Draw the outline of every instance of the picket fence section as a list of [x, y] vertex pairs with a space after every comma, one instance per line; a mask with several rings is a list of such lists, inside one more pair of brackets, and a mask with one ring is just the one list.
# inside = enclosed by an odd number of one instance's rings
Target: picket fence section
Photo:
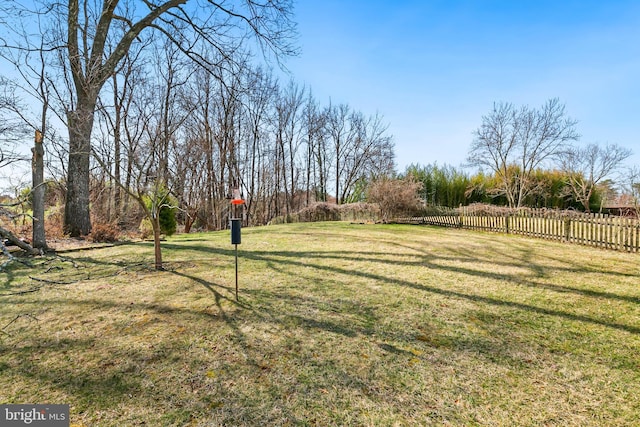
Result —
[[544, 209], [511, 209], [485, 206], [479, 207], [473, 205], [456, 209], [438, 208], [423, 216], [400, 218], [395, 222], [461, 228], [523, 235], [533, 237], [630, 252], [640, 252], [640, 222], [634, 218], [612, 216], [604, 214], [589, 214], [573, 211], [564, 211]]

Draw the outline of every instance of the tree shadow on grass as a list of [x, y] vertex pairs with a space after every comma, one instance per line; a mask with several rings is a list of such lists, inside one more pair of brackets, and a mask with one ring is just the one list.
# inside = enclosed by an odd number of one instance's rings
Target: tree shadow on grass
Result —
[[[341, 268], [313, 265], [320, 270], [376, 280], [381, 282], [427, 292], [453, 298], [473, 301], [490, 305], [514, 308], [554, 317], [564, 318], [570, 320], [594, 324], [624, 331], [635, 334], [640, 334], [640, 327], [630, 325], [611, 322], [559, 310], [555, 310], [512, 301], [503, 300], [495, 298], [434, 287], [408, 281], [365, 272], [346, 270]], [[443, 268], [453, 272], [497, 279], [514, 281], [520, 284], [525, 284], [529, 283], [533, 286], [541, 286], [539, 284], [514, 279], [513, 277], [490, 273], [482, 272], [465, 268], [453, 267], [445, 267], [439, 264], [430, 266], [435, 269]], [[606, 298], [614, 298], [637, 303], [638, 299], [592, 291], [588, 291], [590, 294]], [[304, 264], [288, 259], [287, 264], [302, 266]], [[571, 293], [577, 290], [579, 294], [584, 294], [583, 290], [570, 289]], [[554, 290], [562, 289], [563, 287], [550, 286]], [[266, 256], [259, 256], [258, 259], [262, 259]]]
[[[155, 303], [87, 299], [57, 298], [41, 300], [40, 305], [61, 308], [64, 316], [64, 306], [84, 306], [84, 312], [107, 318], [115, 309], [122, 313], [130, 313], [128, 325], [117, 324], [107, 320], [102, 328], [99, 320], [94, 320], [98, 327], [89, 327], [88, 333], [80, 327], [77, 338], [73, 329], [61, 332], [65, 337], [43, 337], [43, 333], [38, 331], [12, 330], [0, 343], [3, 381], [23, 382], [36, 389], [26, 389], [19, 394], [21, 401], [46, 400], [48, 396], [68, 396], [66, 402], [71, 404], [75, 413], [87, 411], [93, 417], [97, 411], [114, 411], [123, 404], [134, 411], [145, 412], [145, 406], [161, 406], [180, 398], [178, 388], [187, 386], [188, 375], [179, 375], [185, 366], [201, 365], [206, 366], [205, 362], [198, 363], [198, 357], [188, 351], [189, 347], [181, 334], [172, 334], [158, 340], [153, 328], [175, 327], [175, 323], [190, 324], [201, 324], [198, 318], [209, 324], [213, 321], [234, 325], [229, 316], [212, 315], [206, 311], [201, 311]], [[166, 389], [154, 387], [155, 377], [164, 373], [177, 377], [178, 381]], [[149, 321], [143, 324], [137, 320], [149, 314]], [[90, 318], [81, 317], [82, 325]], [[145, 332], [145, 328], [152, 328], [152, 332]]]
[[[540, 282], [526, 276], [500, 272], [501, 267], [511, 268], [522, 267], [530, 269], [533, 273], [534, 278], [543, 278], [553, 274], [540, 263], [535, 263], [533, 251], [523, 248], [513, 253], [505, 253], [495, 250], [491, 263], [494, 268], [490, 271], [455, 265], [448, 265], [444, 262], [464, 262], [467, 266], [477, 262], [486, 263], [488, 259], [481, 259], [472, 251], [464, 251], [459, 248], [448, 248], [451, 252], [457, 254], [457, 258], [429, 253], [414, 261], [398, 260], [386, 252], [322, 251], [264, 251], [244, 250], [241, 256], [251, 260], [264, 262], [270, 268], [274, 268], [280, 263], [295, 266], [315, 268], [338, 273], [370, 278], [392, 283], [397, 280], [391, 277], [377, 276], [333, 266], [324, 266], [315, 261], [320, 260], [338, 260], [342, 261], [384, 263], [396, 266], [421, 267], [427, 269], [442, 270], [460, 274], [514, 283], [520, 285], [535, 288], [541, 288], [560, 293], [568, 293], [596, 298], [617, 300], [640, 304], [640, 296], [619, 295], [615, 293]], [[574, 264], [563, 267], [556, 266], [551, 269], [555, 272], [566, 272], [580, 274], [601, 272], [602, 271], [588, 266]], [[227, 257], [234, 255], [234, 250], [211, 247], [188, 246], [189, 249]], [[607, 271], [606, 273], [626, 277], [631, 275]], [[176, 245], [171, 249], [179, 249], [183, 245]], [[411, 287], [412, 283], [406, 281], [402, 283]], [[503, 305], [500, 300], [496, 300], [497, 304]], [[509, 262], [499, 260], [512, 259]], [[399, 259], [405, 255], [398, 255]]]
[[[601, 299], [613, 299], [636, 304], [640, 303], [640, 297], [623, 295], [613, 293], [539, 282], [531, 278], [513, 274], [499, 273], [499, 266], [493, 271], [480, 270], [458, 265], [450, 265], [435, 261], [442, 260], [446, 262], [452, 261], [450, 257], [433, 254], [409, 261], [390, 258], [387, 252], [321, 251], [265, 251], [243, 250], [241, 256], [250, 260], [264, 263], [269, 268], [296, 276], [287, 269], [280, 269], [278, 265], [286, 265], [290, 267], [311, 268], [328, 273], [364, 278], [450, 297], [468, 300], [498, 306], [504, 306], [572, 320], [590, 323], [621, 330], [640, 335], [640, 327], [612, 322], [559, 310], [550, 309], [513, 301], [509, 301], [476, 294], [471, 294], [367, 272], [349, 269], [333, 265], [325, 265], [317, 261], [326, 260], [336, 260], [357, 262], [387, 263], [396, 266], [418, 266], [426, 269], [443, 270], [454, 273], [509, 282], [528, 287], [545, 289], [561, 293], [569, 293]], [[235, 256], [234, 250], [212, 247], [206, 247], [171, 243], [163, 245], [169, 250], [187, 250], [227, 257]], [[496, 251], [496, 259], [513, 259], [508, 263], [503, 262], [503, 266], [518, 267], [532, 261], [532, 254], [523, 251], [517, 258], [512, 252], [508, 258]], [[126, 268], [126, 262], [120, 261], [97, 260], [90, 257], [84, 257], [77, 260], [97, 265]], [[198, 282], [213, 292], [218, 302], [223, 295], [213, 289], [210, 283], [196, 277], [184, 275], [183, 273], [172, 272]], [[575, 265], [567, 267], [553, 267], [557, 270], [567, 269], [574, 273], [594, 271], [590, 268]], [[460, 259], [464, 259], [467, 265], [478, 259], [473, 252], [461, 252], [457, 249]], [[540, 270], [544, 268], [539, 266], [534, 268]]]
[[[387, 254], [371, 252], [355, 253], [347, 251], [274, 251], [243, 251], [243, 257], [262, 263], [275, 272], [300, 279], [305, 269], [313, 269], [328, 277], [341, 276], [345, 278], [353, 277], [373, 280], [380, 283], [403, 287], [459, 300], [465, 300], [488, 306], [509, 308], [567, 320], [600, 326], [639, 335], [640, 327], [633, 325], [570, 312], [565, 310], [548, 308], [525, 303], [423, 284], [418, 281], [405, 280], [390, 276], [336, 266], [335, 263], [323, 264], [325, 260], [337, 260], [359, 262], [382, 262], [397, 265], [384, 258]], [[551, 291], [633, 303], [640, 302], [637, 297], [550, 284], [537, 281], [538, 273], [531, 277], [522, 277], [516, 274], [506, 274], [495, 271], [478, 270], [464, 266], [443, 264], [437, 261], [450, 260], [450, 257], [439, 257], [429, 253], [429, 259], [422, 258], [418, 261], [403, 261], [399, 265], [415, 266], [419, 265], [427, 269], [444, 270], [454, 273], [498, 280], [534, 288], [546, 289]], [[444, 346], [453, 350], [468, 349], [484, 353], [492, 360], [510, 360], [518, 362], [510, 353], [508, 345], [501, 345], [496, 340], [477, 339], [466, 337], [441, 337], [434, 346], [441, 348]], [[300, 324], [308, 328], [338, 333], [346, 337], [353, 337], [359, 334], [372, 335], [371, 330], [356, 327], [353, 323], [343, 322], [337, 323], [306, 316], [290, 316]], [[522, 262], [533, 259], [533, 255], [524, 248], [515, 255], [511, 254], [512, 263], [505, 264], [511, 266], [520, 266]], [[206, 248], [206, 252], [223, 256], [233, 256], [233, 251], [215, 248]], [[399, 336], [389, 337], [379, 345], [394, 345], [387, 343], [407, 338]], [[472, 252], [459, 255], [467, 261], [474, 260]], [[288, 298], [284, 294], [272, 298]], [[291, 301], [294, 306], [301, 302]], [[577, 267], [560, 267], [574, 269]]]
[[15, 278], [14, 270], [21, 267], [14, 265], [9, 265], [0, 271], [1, 276], [2, 274], [1, 289], [4, 290], [8, 290], [12, 288], [12, 284]]
[[74, 357], [68, 356], [69, 352], [91, 353], [97, 342], [92, 338], [87, 339], [81, 338], [76, 339], [66, 338], [60, 339], [52, 338], [48, 339], [39, 337], [37, 343], [23, 345], [5, 351], [5, 359], [11, 370], [6, 375], [18, 376], [39, 384], [42, 391], [59, 389], [74, 397], [73, 406], [92, 406], [101, 409], [108, 409], [131, 393], [137, 393], [140, 387], [140, 380], [131, 375], [130, 367], [122, 364], [103, 366], [99, 369], [88, 367], [73, 361]]
[[[303, 331], [315, 336], [319, 332], [330, 334], [339, 340], [356, 340], [360, 337], [373, 342], [376, 347], [391, 356], [392, 369], [399, 369], [417, 356], [402, 345], [410, 338], [401, 332], [386, 331], [381, 335], [374, 335], [373, 324], [380, 321], [379, 309], [371, 302], [333, 301], [325, 295], [312, 292], [299, 296], [283, 291], [255, 288], [243, 290], [245, 297], [236, 303], [231, 288], [177, 269], [159, 274], [169, 274], [198, 284], [211, 294], [219, 315], [214, 316], [191, 309], [166, 305], [95, 300], [57, 300], [50, 304], [86, 304], [88, 310], [113, 307], [142, 312], [151, 312], [169, 316], [173, 319], [185, 316], [183, 322], [194, 316], [210, 321], [214, 319], [227, 325], [233, 336], [233, 344], [247, 357], [243, 362], [251, 367], [251, 375], [269, 375], [269, 367], [264, 365], [262, 357], [267, 345], [261, 346], [255, 337], [243, 332], [243, 324], [257, 319], [278, 326], [278, 330], [293, 336]], [[601, 298], [607, 298], [636, 303], [636, 298], [541, 283], [535, 279], [540, 276], [527, 277], [471, 268], [475, 255], [468, 251], [446, 256], [429, 253], [411, 260], [401, 260], [383, 252], [323, 251], [261, 251], [243, 250], [242, 256], [270, 269], [263, 274], [276, 273], [307, 282], [318, 275], [303, 276], [308, 268], [348, 285], [353, 278], [372, 280], [381, 284], [400, 287], [453, 299], [486, 305], [488, 310], [505, 307], [563, 319], [612, 328], [635, 334], [640, 332], [638, 327], [598, 319], [561, 310], [553, 310], [533, 305], [424, 284], [419, 281], [348, 268], [335, 260], [356, 263], [384, 263], [395, 266], [420, 267], [427, 271], [440, 269], [463, 275], [507, 281], [522, 285]], [[67, 365], [58, 363], [53, 366], [33, 360], [19, 373], [30, 380], [41, 381], [52, 389], [58, 388], [81, 401], [86, 408], [110, 409], [145, 388], [144, 377], [130, 370], [136, 363], [122, 365], [108, 364], [109, 354], [99, 369], [83, 366], [80, 358]], [[373, 391], [378, 384], [352, 371], [338, 359], [328, 358], [313, 362], [307, 389], [316, 394], [318, 387], [349, 388], [371, 394], [376, 402], [393, 401], [394, 408], [404, 405], [391, 392], [389, 398]], [[487, 338], [470, 333], [464, 336], [433, 336], [413, 343], [447, 351], [468, 350], [502, 363], [514, 363], [509, 346], [522, 344]], [[71, 349], [90, 352], [97, 342], [96, 338], [88, 340], [66, 340], [61, 344], [46, 341], [42, 347], [29, 346], [19, 349], [15, 359], [27, 359], [36, 354], [44, 360], [48, 357], [64, 357], [64, 352]], [[176, 369], [193, 362], [187, 345], [167, 342], [155, 351], [163, 357], [175, 358], [170, 369]], [[233, 249], [203, 248], [191, 245], [169, 244], [175, 251], [184, 248], [231, 259], [234, 255]], [[160, 405], [174, 401], [174, 396], [170, 390], [162, 390], [147, 399]], [[122, 261], [98, 260], [86, 257], [81, 261], [116, 269], [122, 268]], [[515, 268], [531, 256], [522, 252], [518, 255], [512, 254], [504, 264]], [[252, 394], [240, 389], [238, 404], [251, 405]], [[132, 351], [128, 355], [134, 362], [148, 360], [148, 355]], [[465, 265], [446, 265], [453, 260], [465, 260]], [[299, 357], [298, 363], [310, 362], [303, 357]], [[125, 356], [127, 348], [117, 350]], [[16, 369], [17, 365], [12, 363], [9, 369]], [[232, 307], [239, 311], [229, 312]]]

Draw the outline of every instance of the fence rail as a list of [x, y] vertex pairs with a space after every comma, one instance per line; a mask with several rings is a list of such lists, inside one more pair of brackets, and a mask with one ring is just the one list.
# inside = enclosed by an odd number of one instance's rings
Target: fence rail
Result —
[[572, 211], [564, 211], [541, 209], [512, 209], [484, 206], [480, 207], [472, 206], [455, 209], [437, 208], [435, 212], [424, 215], [397, 219], [399, 223], [421, 224], [448, 227], [452, 227], [523, 235], [533, 237], [630, 252], [640, 252], [640, 221], [634, 218], [620, 217], [603, 214], [589, 214]]

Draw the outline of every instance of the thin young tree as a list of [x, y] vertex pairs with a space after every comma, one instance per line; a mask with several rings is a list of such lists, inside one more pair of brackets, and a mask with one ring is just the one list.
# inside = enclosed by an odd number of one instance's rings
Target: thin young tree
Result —
[[280, 188], [284, 194], [283, 212], [288, 215], [297, 209], [293, 202], [299, 183], [299, 172], [298, 155], [302, 140], [302, 133], [301, 116], [305, 90], [290, 80], [289, 82], [276, 99], [275, 103], [276, 117], [276, 165], [279, 169], [275, 171], [280, 181], [277, 185], [278, 192]]
[[302, 123], [304, 135], [304, 142], [306, 145], [306, 176], [305, 180], [306, 200], [306, 205], [308, 205], [313, 201], [319, 200], [323, 201], [326, 200], [326, 192], [324, 164], [324, 156], [322, 148], [324, 146], [325, 130], [324, 116], [317, 102], [310, 91], [308, 91], [302, 115]]

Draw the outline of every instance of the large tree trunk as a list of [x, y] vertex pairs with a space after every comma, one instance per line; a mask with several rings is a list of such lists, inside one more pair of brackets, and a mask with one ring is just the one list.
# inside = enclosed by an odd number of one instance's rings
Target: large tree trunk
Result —
[[36, 131], [35, 142], [34, 148], [32, 148], [32, 204], [33, 216], [32, 239], [32, 244], [33, 248], [45, 250], [47, 249], [44, 220], [45, 214], [45, 208], [44, 161], [43, 135], [40, 131]]
[[89, 192], [91, 136], [96, 99], [79, 99], [76, 110], [68, 112], [69, 146], [69, 156], [67, 180], [67, 189], [65, 209], [64, 231], [72, 237], [87, 236], [91, 231], [91, 224], [89, 206]]

